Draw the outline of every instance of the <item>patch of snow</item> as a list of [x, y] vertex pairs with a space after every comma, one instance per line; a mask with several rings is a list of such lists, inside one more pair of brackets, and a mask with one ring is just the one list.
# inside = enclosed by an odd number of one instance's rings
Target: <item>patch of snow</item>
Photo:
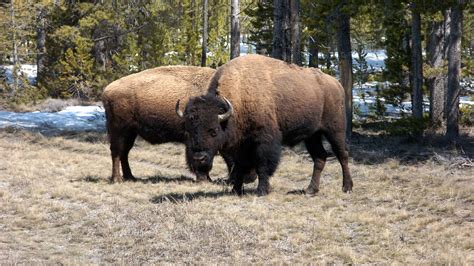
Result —
[[[20, 75], [25, 75], [28, 79], [31, 84], [35, 83], [36, 82], [37, 72], [37, 67], [36, 65], [28, 64], [22, 64], [17, 70], [17, 74]], [[0, 66], [1, 69], [5, 71], [6, 80], [9, 84], [13, 83], [13, 65], [2, 65], [4, 66]]]
[[21, 113], [0, 111], [0, 128], [5, 128], [10, 127], [20, 129], [25, 129], [42, 132], [70, 132], [93, 131], [105, 132], [105, 113], [103, 108], [98, 106], [70, 106], [57, 113], [39, 112], [35, 112]]
[[[91, 131], [105, 132], [106, 126], [105, 112], [102, 106], [69, 106], [58, 112], [40, 112], [18, 113], [14, 112], [0, 111], [0, 128], [9, 128], [24, 129], [46, 133], [76, 132]], [[365, 117], [371, 114], [375, 113], [377, 99], [375, 89], [377, 85], [381, 85], [381, 90], [390, 84], [386, 83], [368, 82], [360, 86], [355, 85], [353, 89], [353, 97], [354, 117]], [[410, 101], [402, 102], [401, 106], [395, 106], [389, 103], [382, 97], [378, 98], [385, 109], [384, 116], [395, 118], [399, 117], [403, 114], [410, 114], [412, 106]], [[474, 106], [474, 100], [469, 96], [460, 96], [460, 106]], [[429, 102], [424, 98], [423, 106], [424, 112], [429, 112]]]

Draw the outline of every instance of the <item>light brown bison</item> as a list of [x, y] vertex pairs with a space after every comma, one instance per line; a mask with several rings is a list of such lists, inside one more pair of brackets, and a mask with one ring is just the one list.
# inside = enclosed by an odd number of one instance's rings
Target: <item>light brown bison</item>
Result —
[[[174, 111], [176, 99], [188, 98], [205, 92], [209, 81], [215, 70], [210, 68], [175, 66], [152, 68], [151, 69], [127, 76], [113, 82], [104, 89], [102, 100], [105, 108], [112, 160], [112, 182], [120, 182], [124, 180], [134, 180], [128, 161], [128, 155], [138, 135], [152, 144], [158, 144], [168, 142], [184, 142], [184, 122], [175, 115]], [[123, 170], [123, 179], [120, 173], [120, 162]]]
[[267, 195], [270, 190], [269, 180], [278, 166], [282, 144], [291, 145], [304, 141], [309, 152], [314, 161], [313, 175], [310, 184], [305, 190], [306, 194], [313, 195], [319, 191], [320, 176], [326, 161], [327, 154], [322, 143], [323, 135], [327, 138], [342, 167], [343, 175], [342, 187], [344, 192], [351, 191], [353, 185], [348, 166], [348, 154], [346, 150], [345, 136], [344, 92], [339, 82], [332, 77], [312, 68], [303, 68], [270, 58], [257, 55], [250, 55], [234, 59], [217, 70], [212, 79], [205, 95], [190, 98], [183, 114], [176, 105], [177, 114], [185, 120], [187, 162], [198, 175], [206, 176], [211, 169], [213, 158], [218, 151], [232, 157], [235, 163], [232, 174], [236, 180], [233, 188], [236, 193], [241, 194], [243, 177], [253, 169], [257, 172], [259, 180], [257, 191], [258, 195]]

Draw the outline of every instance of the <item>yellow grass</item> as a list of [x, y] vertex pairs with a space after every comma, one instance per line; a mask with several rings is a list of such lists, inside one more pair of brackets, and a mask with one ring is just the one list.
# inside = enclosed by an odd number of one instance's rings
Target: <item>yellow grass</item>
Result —
[[[339, 165], [334, 158], [330, 158], [323, 173], [320, 193], [314, 198], [286, 193], [308, 185], [312, 169], [312, 163], [307, 155], [298, 149], [285, 149], [281, 165], [271, 181], [273, 191], [267, 198], [254, 195], [256, 184], [245, 185], [246, 196], [238, 197], [230, 194], [230, 188], [222, 185], [193, 183], [191, 174], [186, 170], [182, 146], [173, 144], [154, 146], [139, 141], [130, 153], [132, 172], [143, 181], [133, 183], [111, 184], [107, 182], [112, 167], [105, 135], [81, 134], [76, 136], [48, 137], [26, 132], [4, 133], [0, 134], [0, 262], [15, 263], [62, 263], [66, 264], [131, 263], [222, 263], [233, 264], [256, 263], [329, 263], [474, 264], [474, 219], [473, 215], [474, 191], [474, 172], [472, 167], [456, 168], [429, 158], [409, 165], [396, 156], [359, 158], [350, 164], [355, 186], [353, 194], [344, 194], [341, 190], [342, 179]], [[226, 177], [226, 168], [219, 158], [211, 174], [214, 179]]]

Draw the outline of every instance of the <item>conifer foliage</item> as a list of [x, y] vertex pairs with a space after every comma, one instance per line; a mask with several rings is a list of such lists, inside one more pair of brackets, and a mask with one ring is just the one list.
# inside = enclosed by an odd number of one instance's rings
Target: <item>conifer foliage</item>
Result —
[[[350, 135], [352, 107], [352, 88], [355, 81], [360, 87], [368, 80], [389, 81], [377, 94], [386, 102], [400, 106], [407, 101], [412, 100], [416, 119], [423, 119], [424, 113], [422, 103], [430, 101], [430, 127], [449, 131], [450, 139], [455, 139], [458, 135], [460, 80], [474, 76], [474, 27], [473, 2], [462, 0], [439, 1], [431, 0], [373, 0], [369, 1], [355, 0], [182, 0], [178, 1], [150, 0], [107, 1], [87, 0], [0, 0], [0, 70], [0, 97], [9, 101], [35, 101], [43, 97], [76, 98], [95, 101], [105, 86], [112, 81], [128, 74], [163, 65], [188, 65], [217, 67], [240, 55], [241, 41], [254, 47], [256, 53], [276, 57], [289, 63], [318, 68], [339, 78], [346, 92], [347, 135]], [[376, 71], [370, 67], [365, 57], [373, 50], [383, 50], [387, 56], [383, 69]], [[24, 65], [37, 65], [37, 79], [32, 84], [20, 70]], [[247, 53], [255, 52], [250, 48]]]

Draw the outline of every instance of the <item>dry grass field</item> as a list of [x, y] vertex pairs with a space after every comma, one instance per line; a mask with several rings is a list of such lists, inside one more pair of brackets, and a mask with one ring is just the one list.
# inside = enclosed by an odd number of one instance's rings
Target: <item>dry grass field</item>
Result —
[[[285, 149], [280, 167], [271, 181], [273, 191], [268, 197], [256, 197], [254, 184], [245, 185], [245, 194], [242, 198], [231, 194], [229, 187], [217, 183], [199, 184], [193, 182], [192, 176], [185, 168], [183, 146], [172, 144], [153, 146], [139, 140], [130, 155], [132, 171], [142, 180], [133, 183], [109, 184], [111, 164], [106, 136], [97, 132], [48, 137], [35, 133], [2, 131], [0, 137], [0, 262], [11, 264], [24, 263], [98, 264], [117, 263], [121, 264], [162, 263], [237, 264], [328, 263], [474, 264], [474, 168], [472, 164], [472, 138], [467, 140], [462, 148], [437, 147], [368, 136], [357, 136], [351, 146], [351, 170], [355, 185], [352, 195], [341, 192], [342, 176], [337, 160], [330, 158], [323, 173], [320, 193], [312, 198], [287, 192], [303, 188], [309, 183], [312, 167], [309, 156], [299, 148]], [[225, 178], [226, 170], [222, 160], [218, 160], [212, 172], [213, 179]]]

